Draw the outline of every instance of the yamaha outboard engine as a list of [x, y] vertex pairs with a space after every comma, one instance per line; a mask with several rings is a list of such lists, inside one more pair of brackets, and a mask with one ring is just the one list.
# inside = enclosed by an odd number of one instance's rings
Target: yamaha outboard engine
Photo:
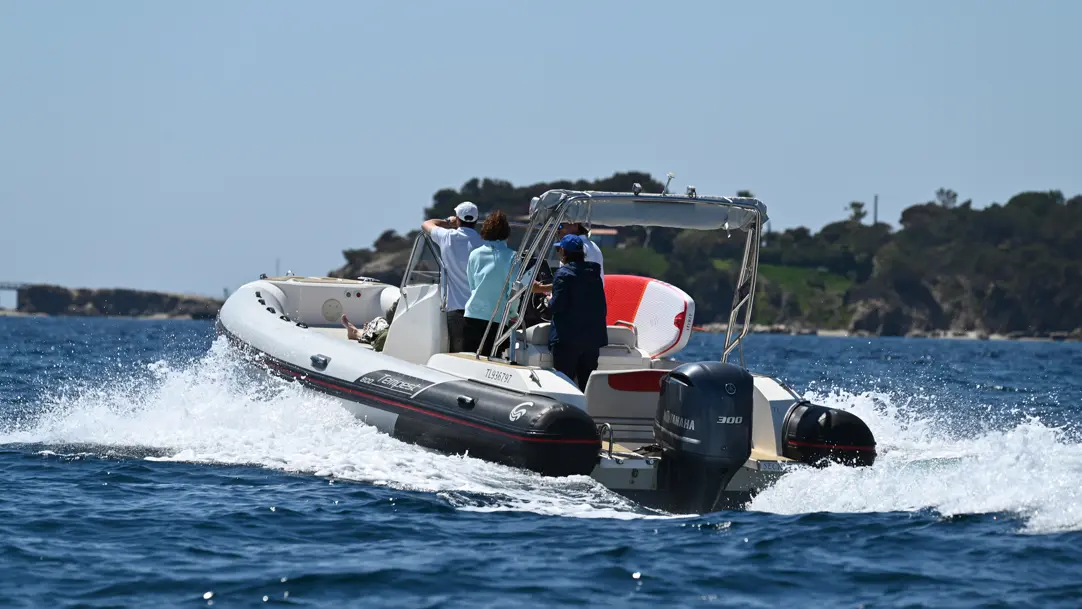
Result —
[[754, 388], [752, 375], [740, 367], [719, 362], [700, 362], [681, 365], [663, 377], [654, 426], [655, 439], [663, 451], [658, 471], [658, 489], [667, 495], [667, 510], [680, 513], [706, 513], [714, 511], [722, 504], [722, 493], [737, 471], [750, 458]]
[[876, 456], [874, 436], [865, 423], [855, 415], [848, 412], [802, 401], [794, 406], [787, 415], [783, 427], [783, 456], [812, 465], [823, 465], [831, 461], [853, 466], [869, 466], [874, 463]]

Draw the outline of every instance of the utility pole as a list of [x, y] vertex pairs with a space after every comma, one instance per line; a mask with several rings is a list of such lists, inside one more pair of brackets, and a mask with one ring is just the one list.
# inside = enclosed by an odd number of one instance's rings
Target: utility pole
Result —
[[873, 226], [878, 223], [878, 194], [874, 195], [873, 210]]
[[280, 275], [280, 259], [276, 258], [275, 269], [275, 277], [279, 277]]

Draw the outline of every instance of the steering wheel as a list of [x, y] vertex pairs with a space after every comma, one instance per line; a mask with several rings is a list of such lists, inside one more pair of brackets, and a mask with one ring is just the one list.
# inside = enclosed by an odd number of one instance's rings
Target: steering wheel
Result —
[[[525, 326], [528, 327], [534, 325], [551, 321], [551, 312], [548, 306], [548, 294], [532, 294], [525, 313]], [[547, 260], [542, 259], [540, 268], [535, 279], [541, 283], [546, 284], [550, 284], [553, 279], [553, 273]]]

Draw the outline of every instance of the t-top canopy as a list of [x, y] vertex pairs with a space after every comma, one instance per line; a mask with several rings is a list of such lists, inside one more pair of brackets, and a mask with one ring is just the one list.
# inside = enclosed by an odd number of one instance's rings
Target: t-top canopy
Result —
[[566, 208], [564, 221], [596, 224], [608, 226], [654, 226], [687, 229], [712, 230], [720, 229], [745, 230], [753, 226], [758, 217], [761, 226], [767, 219], [766, 205], [757, 199], [742, 197], [711, 197], [562, 190], [551, 190], [531, 200], [530, 215], [533, 220], [544, 221]]

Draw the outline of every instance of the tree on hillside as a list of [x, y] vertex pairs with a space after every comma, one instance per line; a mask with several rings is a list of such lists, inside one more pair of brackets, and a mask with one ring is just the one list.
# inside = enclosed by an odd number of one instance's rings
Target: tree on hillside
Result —
[[522, 187], [516, 187], [507, 181], [501, 180], [472, 178], [458, 190], [447, 188], [439, 190], [433, 197], [432, 205], [424, 210], [424, 218], [444, 218], [453, 214], [454, 207], [464, 201], [471, 201], [477, 205], [482, 216], [497, 207], [512, 217], [526, 214], [532, 197], [539, 196], [548, 190], [559, 189], [630, 192], [635, 183], [641, 184], [644, 192], [660, 193], [664, 186], [647, 173], [630, 171], [595, 180], [559, 181], [538, 183]]
[[868, 213], [865, 209], [865, 203], [857, 201], [851, 201], [846, 208], [850, 212], [849, 221], [857, 224], [861, 223]]
[[935, 194], [937, 204], [947, 209], [952, 209], [956, 206], [958, 197], [957, 193], [951, 189], [939, 188]]
[[[900, 229], [894, 232], [888, 223], [863, 224], [869, 212], [862, 201], [852, 201], [845, 208], [847, 219], [826, 224], [817, 233], [801, 226], [770, 234], [760, 250], [763, 298], [756, 298], [757, 320], [845, 325], [858, 309], [891, 316], [893, 332], [936, 329], [980, 329], [990, 332], [1035, 332], [1069, 331], [1082, 326], [1082, 196], [1066, 197], [1059, 190], [1021, 192], [1004, 203], [975, 209], [950, 189], [939, 188], [933, 200], [907, 207], [900, 215]], [[735, 233], [654, 228], [645, 249], [646, 231], [638, 227], [620, 228], [616, 249], [605, 251], [614, 272], [659, 277], [685, 289], [696, 301], [698, 323], [725, 319], [745, 242]], [[553, 188], [628, 192], [637, 181], [645, 192], [660, 193], [663, 185], [644, 172], [627, 172], [596, 180], [564, 180], [517, 187], [503, 180], [471, 178], [458, 189], [442, 189], [434, 195], [426, 217], [447, 217], [459, 202], [470, 199], [485, 213], [498, 206], [513, 217], [525, 214], [531, 198]], [[378, 237], [373, 248], [345, 251], [346, 265], [332, 274], [343, 277], [371, 276], [399, 282], [416, 229], [402, 236], [388, 230]], [[743, 189], [736, 196], [754, 196]]]

